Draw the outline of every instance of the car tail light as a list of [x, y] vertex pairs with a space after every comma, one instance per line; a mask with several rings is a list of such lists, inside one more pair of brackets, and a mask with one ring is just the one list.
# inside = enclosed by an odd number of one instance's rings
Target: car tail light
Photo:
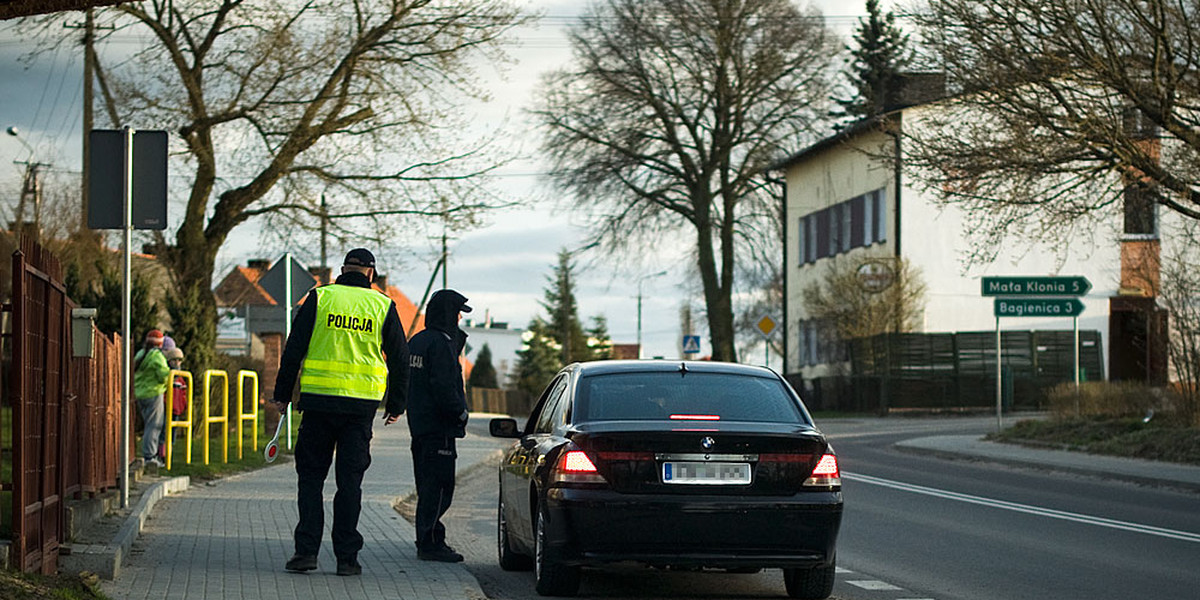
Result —
[[831, 454], [824, 454], [814, 468], [811, 474], [802, 485], [812, 487], [836, 487], [841, 485], [840, 472], [836, 455]]
[[604, 477], [600, 475], [596, 467], [588, 455], [583, 450], [569, 450], [560, 456], [554, 467], [550, 478], [552, 482], [581, 483], [606, 483]]

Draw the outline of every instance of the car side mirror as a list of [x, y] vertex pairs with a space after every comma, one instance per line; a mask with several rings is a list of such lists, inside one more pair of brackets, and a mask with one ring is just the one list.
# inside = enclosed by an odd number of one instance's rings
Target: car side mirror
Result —
[[518, 438], [522, 436], [522, 432], [519, 428], [516, 420], [512, 418], [492, 418], [489, 423], [489, 431], [491, 436], [502, 438]]

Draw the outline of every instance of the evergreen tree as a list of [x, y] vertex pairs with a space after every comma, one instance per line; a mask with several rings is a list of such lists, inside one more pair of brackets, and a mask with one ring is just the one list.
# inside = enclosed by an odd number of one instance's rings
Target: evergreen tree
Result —
[[527, 327], [525, 348], [517, 352], [519, 357], [514, 378], [514, 387], [534, 397], [538, 396], [562, 366], [560, 349], [552, 338], [549, 325], [538, 316]]
[[494, 389], [499, 387], [495, 368], [492, 362], [492, 353], [489, 346], [485, 343], [480, 350], [477, 356], [467, 383], [468, 387], [473, 388], [483, 388]]
[[881, 113], [887, 108], [897, 103], [903, 82], [901, 72], [910, 60], [910, 54], [907, 49], [908, 36], [896, 26], [894, 14], [890, 11], [884, 14], [880, 11], [879, 0], [866, 0], [868, 15], [865, 21], [860, 18], [858, 29], [852, 38], [858, 47], [849, 49], [854, 58], [846, 74], [857, 93], [851, 98], [837, 100], [845, 115], [857, 119], [870, 117]]
[[[67, 295], [81, 307], [97, 308], [95, 325], [104, 334], [121, 333], [122, 280], [116, 269], [101, 260], [97, 260], [94, 266], [99, 275], [99, 282], [84, 281], [81, 265], [73, 262], [68, 265], [64, 283]], [[135, 349], [140, 346], [142, 336], [146, 331], [158, 327], [159, 306], [150, 300], [150, 287], [145, 277], [134, 273], [132, 278], [131, 299], [131, 331]]]
[[555, 267], [552, 275], [546, 277], [549, 285], [546, 289], [544, 299], [540, 304], [549, 314], [548, 324], [551, 336], [560, 348], [561, 365], [592, 359], [592, 351], [588, 344], [588, 338], [579, 320], [576, 300], [574, 292], [574, 267], [569, 251], [563, 250], [558, 253], [558, 263]]
[[608, 360], [613, 358], [613, 345], [607, 327], [607, 319], [603, 316], [594, 316], [592, 318], [593, 326], [588, 329], [589, 343], [592, 360]]

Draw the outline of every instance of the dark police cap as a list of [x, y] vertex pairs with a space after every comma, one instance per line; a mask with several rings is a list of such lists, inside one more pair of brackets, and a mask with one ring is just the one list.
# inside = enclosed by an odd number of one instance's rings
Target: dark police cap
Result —
[[343, 265], [352, 266], [366, 267], [375, 268], [375, 258], [371, 252], [363, 248], [357, 248], [348, 252], [343, 262]]

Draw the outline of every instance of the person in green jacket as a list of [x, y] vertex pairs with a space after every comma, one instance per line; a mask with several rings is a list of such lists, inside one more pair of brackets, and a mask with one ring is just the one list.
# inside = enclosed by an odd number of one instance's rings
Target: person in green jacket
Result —
[[134, 393], [139, 410], [144, 422], [144, 427], [141, 451], [145, 463], [161, 467], [164, 463], [157, 457], [160, 435], [164, 426], [164, 394], [167, 388], [170, 369], [162, 349], [164, 334], [155, 328], [147, 333], [143, 346], [134, 357]]

